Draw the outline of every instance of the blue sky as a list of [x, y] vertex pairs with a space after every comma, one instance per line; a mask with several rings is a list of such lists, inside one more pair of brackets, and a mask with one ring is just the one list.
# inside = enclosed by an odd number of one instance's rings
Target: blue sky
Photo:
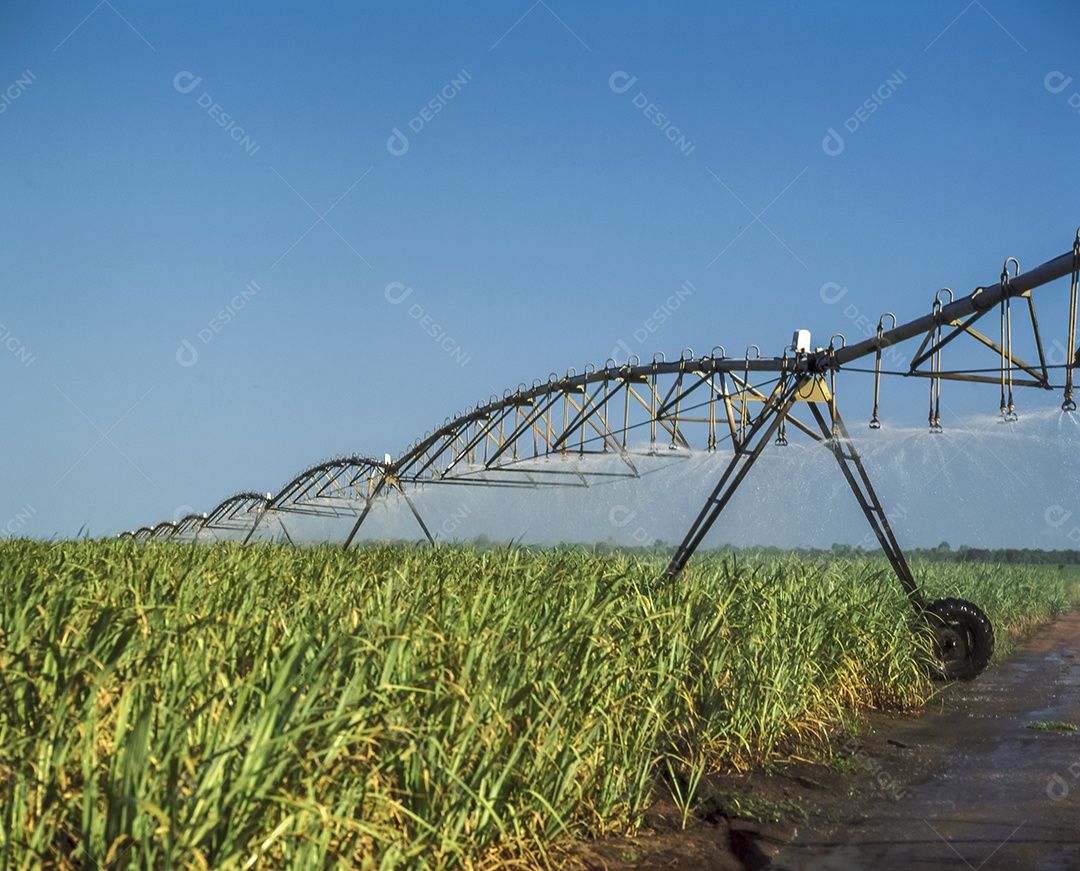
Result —
[[[427, 428], [502, 389], [621, 353], [741, 351], [752, 342], [777, 355], [797, 328], [861, 339], [859, 320], [891, 309], [903, 321], [925, 313], [940, 285], [965, 292], [996, 278], [1007, 255], [1029, 268], [1068, 250], [1080, 216], [1075, 155], [1080, 134], [1080, 9], [1067, 2], [660, 4], [415, 4], [86, 2], [6, 3], [0, 37], [1, 222], [0, 369], [5, 415], [0, 446], [0, 532], [44, 538], [111, 534], [213, 506], [237, 490], [275, 491], [298, 471], [332, 454], [398, 454]], [[925, 418], [925, 383], [886, 385], [885, 424], [918, 427]], [[1063, 336], [1068, 288], [1063, 283], [1036, 294], [1046, 333]], [[995, 391], [950, 389], [950, 415], [996, 414]], [[946, 531], [955, 542], [977, 543], [977, 531], [956, 520]], [[1065, 490], [1046, 501], [1080, 513], [1080, 492]], [[694, 290], [660, 319], [654, 315], [687, 282]], [[1054, 409], [1060, 398], [1024, 395], [1021, 406]], [[848, 418], [866, 417], [863, 383]], [[417, 308], [439, 328], [435, 339], [420, 325]]]

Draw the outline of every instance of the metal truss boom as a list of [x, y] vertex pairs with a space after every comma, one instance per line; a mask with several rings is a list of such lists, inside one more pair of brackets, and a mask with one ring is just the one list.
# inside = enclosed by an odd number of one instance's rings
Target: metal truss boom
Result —
[[[426, 433], [395, 460], [352, 455], [322, 462], [299, 473], [275, 494], [247, 492], [228, 498], [206, 515], [197, 514], [124, 534], [142, 540], [176, 537], [198, 539], [203, 532], [241, 537], [246, 542], [272, 522], [291, 541], [282, 518], [304, 515], [352, 520], [345, 546], [350, 547], [377, 500], [402, 497], [429, 542], [435, 540], [409, 493], [429, 486], [454, 485], [522, 488], [579, 487], [641, 477], [642, 465], [683, 461], [696, 446], [711, 452], [730, 440], [731, 458], [660, 580], [669, 582], [680, 573], [770, 441], [786, 445], [787, 423], [829, 448], [913, 605], [923, 607], [914, 579], [847, 430], [836, 409], [834, 378], [850, 363], [874, 356], [876, 377], [871, 428], [877, 428], [882, 351], [907, 340], [923, 337], [904, 374], [931, 379], [931, 431], [938, 431], [941, 380], [1000, 383], [1002, 414], [1013, 415], [1013, 386], [1065, 387], [1063, 410], [1074, 410], [1072, 381], [1080, 350], [1075, 346], [1080, 270], [1080, 231], [1071, 250], [1025, 273], [1011, 257], [999, 278], [958, 299], [947, 289], [939, 290], [930, 313], [900, 324], [892, 314], [883, 315], [875, 335], [857, 342], [813, 349], [794, 342], [779, 356], [762, 356], [754, 345], [742, 356], [728, 356], [721, 346], [701, 357], [686, 348], [677, 360], [658, 355], [644, 364], [637, 357], [536, 380], [481, 403]], [[1065, 366], [1048, 366], [1032, 299], [1033, 289], [1072, 274]], [[993, 370], [942, 369], [942, 350], [965, 333], [999, 358]], [[1013, 352], [1010, 301], [1025, 298], [1038, 361], [1027, 363]], [[1000, 340], [976, 331], [973, 326], [997, 306], [1000, 313]], [[798, 404], [808, 404], [814, 424], [798, 421], [791, 413]], [[1064, 384], [1051, 384], [1050, 369], [1064, 369]]]

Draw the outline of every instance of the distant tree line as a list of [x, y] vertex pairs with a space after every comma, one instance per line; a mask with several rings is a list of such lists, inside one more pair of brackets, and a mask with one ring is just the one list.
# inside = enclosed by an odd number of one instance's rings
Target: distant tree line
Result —
[[[963, 545], [954, 550], [946, 540], [932, 548], [905, 548], [904, 553], [909, 560], [936, 562], [981, 562], [997, 564], [1024, 564], [1070, 566], [1080, 565], [1080, 550], [1046, 550], [1039, 548], [976, 548]], [[881, 548], [869, 549], [834, 542], [830, 548], [759, 546], [738, 547], [731, 544], [698, 551], [702, 553], [774, 557], [796, 556], [807, 559], [868, 557], [883, 556]], [[565, 542], [548, 546], [525, 546], [531, 549], [582, 552], [600, 556], [613, 554], [633, 556], [669, 558], [675, 547], [657, 538], [651, 545], [622, 545], [607, 541], [591, 543]], [[520, 546], [517, 541], [493, 541], [483, 534], [470, 541], [458, 542], [454, 544], [481, 551], [503, 549]], [[416, 542], [402, 540], [393, 543], [409, 546]]]
[[[1046, 550], [1039, 548], [976, 548], [963, 545], [954, 550], [948, 542], [944, 541], [934, 548], [904, 548], [904, 554], [910, 560], [937, 562], [981, 562], [1002, 564], [1067, 565], [1080, 565], [1080, 550]], [[804, 548], [789, 549], [774, 547], [729, 548], [732, 552], [779, 556], [789, 554], [810, 557], [846, 557], [883, 555], [881, 548], [869, 550], [856, 546], [834, 543], [830, 549]]]

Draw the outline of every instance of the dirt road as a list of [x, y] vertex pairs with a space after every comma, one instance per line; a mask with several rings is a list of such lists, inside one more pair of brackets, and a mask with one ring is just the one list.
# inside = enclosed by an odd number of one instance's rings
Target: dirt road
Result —
[[769, 867], [781, 871], [837, 871], [896, 868], [1066, 871], [1080, 868], [1080, 731], [1029, 729], [1031, 723], [1080, 723], [1080, 612], [1073, 612], [1040, 631], [1016, 654], [971, 682], [949, 685], [929, 711], [916, 718], [877, 720], [872, 733], [846, 743], [856, 770], [851, 798], [822, 794], [818, 814], [798, 825], [798, 836], [774, 856]]
[[597, 871], [649, 871], [672, 868], [718, 871], [891, 871], [895, 869], [967, 869], [971, 871], [1080, 871], [1080, 731], [1029, 729], [1029, 724], [1080, 723], [1080, 612], [1074, 612], [1041, 629], [1009, 659], [993, 665], [975, 681], [949, 684], [919, 716], [873, 715], [857, 735], [837, 737], [833, 744], [847, 760], [841, 772], [836, 766], [794, 762], [771, 773], [756, 772], [744, 777], [713, 776], [705, 786], [716, 794], [741, 795], [748, 806], [779, 808], [801, 806], [810, 812], [807, 820], [794, 814], [773, 824], [739, 818], [727, 808], [701, 813], [684, 828], [680, 813], [669, 800], [660, 800], [647, 816], [645, 829], [638, 837], [609, 839], [582, 846], [569, 867]]

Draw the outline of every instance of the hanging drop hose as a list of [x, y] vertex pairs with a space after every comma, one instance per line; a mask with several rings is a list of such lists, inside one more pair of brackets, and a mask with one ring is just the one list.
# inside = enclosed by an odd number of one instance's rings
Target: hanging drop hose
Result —
[[1019, 275], [1019, 264], [1016, 258], [1009, 257], [1005, 262], [1001, 278], [1001, 286], [1003, 293], [1001, 304], [1001, 395], [1000, 411], [1005, 422], [1015, 422], [1018, 418], [1015, 409], [1013, 397], [1013, 385], [1011, 335], [1011, 298], [1008, 294], [1010, 280], [1008, 270], [1009, 262], [1015, 263], [1015, 274]]
[[[789, 380], [788, 365], [788, 351], [791, 346], [789, 346], [784, 349], [781, 365], [781, 372], [777, 387], [776, 396], [779, 397], [786, 395]], [[782, 404], [780, 407], [778, 428], [776, 437], [774, 441], [774, 445], [779, 446], [788, 446], [788, 441], [786, 435], [786, 418], [787, 414]]]
[[934, 347], [930, 360], [929, 399], [929, 407], [928, 424], [930, 433], [942, 433], [940, 422], [940, 345], [942, 328], [939, 316], [941, 307], [940, 302], [935, 301], [933, 309], [935, 324], [933, 339]]
[[1065, 384], [1062, 410], [1070, 412], [1077, 409], [1076, 403], [1073, 399], [1073, 372], [1080, 352], [1076, 347], [1076, 328], [1078, 301], [1078, 290], [1080, 290], [1080, 230], [1078, 228], [1073, 247], [1073, 266], [1071, 283], [1070, 310], [1067, 333], [1065, 372]]
[[[788, 441], [786, 435], [786, 413], [782, 412], [780, 413], [777, 435], [774, 441], [774, 445], [779, 446], [788, 446]], [[787, 378], [780, 381], [781, 392], [787, 385]]]
[[929, 431], [935, 434], [942, 433], [942, 429], [940, 417], [941, 373], [941, 357], [943, 322], [941, 315], [943, 304], [941, 298], [942, 293], [948, 293], [950, 304], [953, 300], [953, 294], [950, 288], [945, 287], [938, 290], [933, 306], [934, 323], [933, 350], [930, 361], [931, 365], [929, 423]]
[[[710, 399], [709, 408], [709, 430], [707, 450], [708, 453], [715, 453], [717, 445], [717, 426], [715, 410], [716, 394], [714, 393]], [[714, 361], [717, 357], [717, 350], [719, 347], [720, 353], [720, 359], [726, 357], [726, 351], [722, 346], [718, 345], [713, 347], [709, 355]], [[719, 373], [721, 389], [720, 391], [721, 395], [727, 395], [727, 385], [723, 373]]]
[[744, 359], [745, 365], [744, 369], [740, 413], [740, 425], [739, 440], [740, 444], [745, 443], [748, 413], [748, 405], [750, 386], [750, 348], [754, 349], [755, 353], [755, 359], [760, 358], [760, 349], [755, 343], [747, 347]]
[[882, 347], [881, 341], [884, 331], [883, 318], [888, 316], [892, 319], [893, 329], [896, 325], [896, 317], [890, 312], [886, 312], [881, 317], [878, 324], [876, 337], [878, 341], [875, 357], [875, 370], [874, 403], [872, 417], [868, 428], [879, 429], [881, 425], [879, 419], [879, 404], [881, 375]]
[[831, 420], [832, 436], [834, 443], [839, 439], [839, 426], [836, 406], [835, 375], [838, 367], [835, 361], [835, 341], [838, 337], [841, 341], [841, 348], [846, 347], [846, 339], [841, 333], [836, 333], [830, 339], [830, 343], [827, 351], [829, 358], [829, 398], [828, 402]]

